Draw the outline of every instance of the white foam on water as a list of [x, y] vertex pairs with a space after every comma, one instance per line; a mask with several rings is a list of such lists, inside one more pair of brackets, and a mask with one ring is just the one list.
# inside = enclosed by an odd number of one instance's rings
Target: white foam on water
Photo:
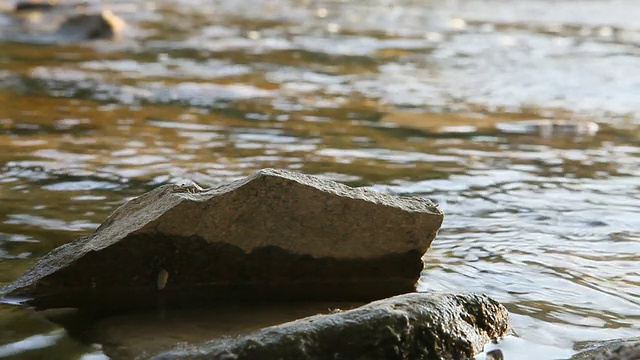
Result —
[[59, 340], [65, 336], [65, 332], [62, 330], [55, 330], [55, 331], [42, 335], [35, 335], [15, 342], [0, 346], [0, 358], [5, 358], [29, 351], [50, 347], [56, 344]]
[[[509, 336], [496, 343], [498, 344], [491, 343], [485, 346], [484, 352], [476, 356], [474, 360], [483, 360], [498, 359], [511, 360], [515, 359], [522, 360], [557, 359], [555, 360], [568, 359], [576, 352], [571, 349], [562, 348], [546, 345], [538, 344], [513, 336]], [[501, 353], [501, 357], [497, 353]]]

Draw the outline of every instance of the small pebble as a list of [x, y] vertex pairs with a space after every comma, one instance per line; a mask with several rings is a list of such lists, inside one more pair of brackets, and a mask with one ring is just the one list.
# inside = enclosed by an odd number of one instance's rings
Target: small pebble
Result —
[[162, 290], [166, 287], [169, 277], [169, 273], [165, 270], [163, 269], [162, 268], [158, 274], [157, 281], [157, 288], [158, 290]]

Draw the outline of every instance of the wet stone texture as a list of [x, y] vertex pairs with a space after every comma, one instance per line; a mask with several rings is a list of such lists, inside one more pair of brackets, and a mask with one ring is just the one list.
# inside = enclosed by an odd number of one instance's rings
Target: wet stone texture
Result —
[[285, 171], [268, 169], [259, 171], [244, 179], [220, 187], [204, 190], [197, 187], [163, 186], [131, 201], [116, 210], [93, 234], [57, 248], [38, 262], [35, 267], [0, 292], [5, 296], [31, 298], [29, 304], [39, 309], [73, 307], [106, 312], [152, 307], [160, 301], [165, 305], [185, 306], [215, 300], [279, 300], [369, 301], [413, 291], [422, 269], [422, 255], [427, 251], [443, 220], [443, 213], [429, 200], [391, 196], [363, 189], [356, 189], [314, 177]]
[[636, 360], [640, 359], [640, 338], [633, 338], [631, 339], [611, 340], [598, 344], [592, 345], [590, 349], [579, 353], [572, 357], [572, 360]]
[[18, 12], [22, 11], [49, 10], [53, 9], [57, 4], [53, 1], [20, 1], [15, 4], [15, 11]]
[[83, 2], [77, 3], [58, 3], [54, 1], [25, 1], [16, 3], [14, 12], [4, 13], [0, 12], [0, 20], [4, 15], [12, 26], [0, 30], [0, 41], [6, 39], [16, 42], [39, 44], [58, 44], [75, 43], [93, 40], [113, 40], [119, 37], [125, 27], [125, 21], [110, 11]]
[[485, 344], [491, 340], [504, 336], [509, 330], [508, 313], [504, 307], [485, 295], [445, 293], [412, 293], [377, 301], [355, 309], [335, 314], [313, 316], [299, 320], [263, 329], [253, 333], [232, 338], [224, 338], [193, 346], [181, 346], [160, 355], [150, 357], [157, 360], [186, 359], [357, 359], [469, 359], [481, 352]]
[[58, 37], [62, 40], [71, 41], [77, 41], [103, 39], [111, 39], [117, 36], [121, 31], [125, 23], [110, 11], [103, 11], [96, 14], [80, 14], [69, 17], [62, 23], [53, 36]]

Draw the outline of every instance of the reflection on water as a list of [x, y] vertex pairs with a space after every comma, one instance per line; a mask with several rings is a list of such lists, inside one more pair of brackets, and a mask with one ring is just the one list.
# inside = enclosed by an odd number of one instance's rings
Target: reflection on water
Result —
[[[0, 164], [0, 282], [10, 282], [52, 248], [93, 230], [110, 212], [126, 200], [164, 183], [191, 181], [210, 186], [238, 178], [264, 167], [288, 168], [386, 192], [431, 197], [447, 214], [444, 227], [428, 254], [420, 288], [476, 291], [490, 294], [510, 308], [516, 337], [500, 346], [507, 359], [512, 348], [553, 349], [558, 358], [579, 341], [639, 336], [640, 332], [640, 126], [640, 93], [637, 14], [640, 4], [633, 1], [555, 1], [552, 7], [541, 1], [315, 1], [293, 0], [238, 2], [103, 0], [93, 2], [94, 7], [106, 6], [129, 23], [119, 41], [49, 46], [10, 41], [17, 28], [36, 33], [44, 26], [37, 17], [17, 24], [5, 2], [0, 3]], [[48, 354], [98, 356], [100, 351], [75, 341], [24, 311], [0, 306], [0, 350], [17, 358]]]
[[575, 353], [570, 349], [562, 348], [546, 345], [537, 344], [525, 341], [516, 337], [508, 336], [497, 344], [488, 344], [485, 348], [485, 353], [476, 356], [475, 360], [481, 360], [494, 359], [492, 360], [507, 359], [533, 360], [544, 359], [568, 359]]
[[317, 302], [301, 303], [268, 303], [216, 304], [207, 308], [165, 309], [160, 303], [157, 309], [98, 320], [83, 317], [68, 311], [48, 310], [41, 314], [54, 322], [64, 325], [75, 337], [87, 343], [99, 342], [105, 344], [103, 350], [115, 359], [144, 358], [144, 354], [156, 354], [169, 350], [177, 344], [188, 342], [200, 343], [226, 336], [234, 336], [314, 315], [341, 312], [364, 304], [341, 302], [337, 303]]
[[46, 348], [55, 345], [57, 341], [61, 339], [64, 335], [64, 331], [56, 330], [48, 334], [42, 335], [35, 335], [6, 345], [0, 346], [0, 358], [4, 358], [21, 353], [22, 352]]

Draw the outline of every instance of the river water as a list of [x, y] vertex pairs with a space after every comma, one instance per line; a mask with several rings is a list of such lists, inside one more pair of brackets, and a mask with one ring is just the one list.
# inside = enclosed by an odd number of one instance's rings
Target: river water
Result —
[[[575, 346], [587, 341], [640, 336], [640, 76], [640, 2], [629, 0], [349, 1], [297, 0], [210, 1], [188, 0], [107, 0], [91, 2], [92, 6], [108, 8], [128, 23], [119, 40], [66, 44], [41, 44], [16, 40], [11, 1], [0, 1], [0, 110], [0, 284], [12, 281], [51, 249], [92, 231], [111, 211], [129, 199], [166, 182], [194, 182], [207, 187], [238, 178], [264, 167], [287, 168], [389, 193], [430, 197], [446, 212], [445, 225], [426, 256], [420, 290], [459, 290], [486, 293], [503, 303], [511, 312], [514, 336], [502, 344], [507, 359], [567, 358]], [[20, 308], [0, 304], [0, 358], [33, 359], [101, 358], [100, 350], [72, 339], [61, 329]], [[49, 25], [47, 16], [27, 19], [34, 31]]]

